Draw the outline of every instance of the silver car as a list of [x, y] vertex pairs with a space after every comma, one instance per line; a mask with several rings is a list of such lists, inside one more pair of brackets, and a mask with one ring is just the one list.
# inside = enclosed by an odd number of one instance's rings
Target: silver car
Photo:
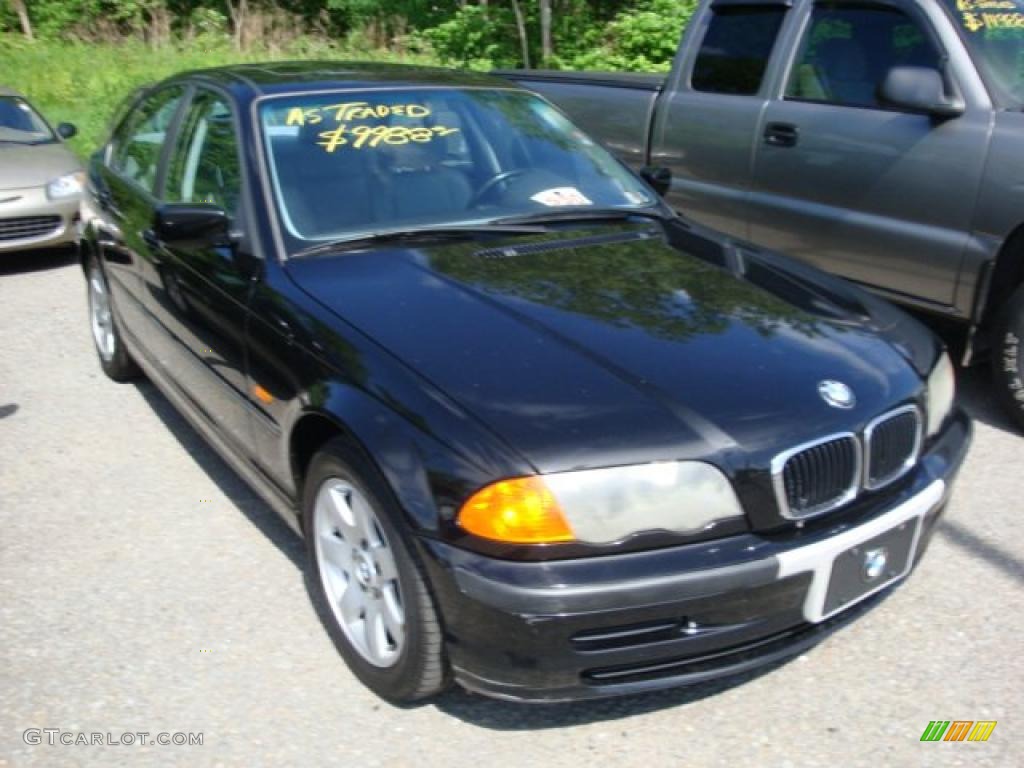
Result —
[[85, 173], [79, 160], [63, 142], [76, 134], [75, 126], [61, 122], [55, 131], [22, 95], [0, 85], [0, 253], [75, 244], [78, 240], [81, 196], [85, 181]]

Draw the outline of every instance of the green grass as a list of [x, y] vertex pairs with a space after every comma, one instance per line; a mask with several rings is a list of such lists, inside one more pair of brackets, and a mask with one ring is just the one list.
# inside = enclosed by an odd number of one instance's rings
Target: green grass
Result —
[[117, 106], [135, 88], [186, 70], [244, 62], [295, 59], [373, 60], [421, 64], [435, 63], [422, 56], [400, 56], [384, 51], [351, 51], [338, 46], [309, 41], [289, 51], [271, 52], [264, 51], [236, 52], [222, 38], [154, 49], [137, 42], [99, 45], [59, 41], [38, 41], [31, 44], [13, 35], [0, 35], [0, 84], [20, 90], [54, 124], [65, 121], [76, 124], [80, 133], [68, 143], [80, 156], [87, 157], [105, 139], [111, 117]]

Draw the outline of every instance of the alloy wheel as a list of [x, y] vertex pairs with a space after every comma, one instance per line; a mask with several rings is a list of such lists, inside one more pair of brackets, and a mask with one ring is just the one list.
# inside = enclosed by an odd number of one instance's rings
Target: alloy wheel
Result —
[[103, 276], [98, 266], [94, 266], [90, 269], [89, 278], [89, 297], [91, 328], [94, 340], [98, 351], [103, 360], [108, 362], [112, 360], [115, 352], [116, 342], [108, 290]]
[[333, 615], [352, 647], [370, 664], [383, 668], [392, 666], [398, 661], [405, 643], [405, 616], [395, 557], [368, 498], [352, 484], [339, 478], [329, 478], [320, 485], [313, 512], [313, 534], [320, 580]]

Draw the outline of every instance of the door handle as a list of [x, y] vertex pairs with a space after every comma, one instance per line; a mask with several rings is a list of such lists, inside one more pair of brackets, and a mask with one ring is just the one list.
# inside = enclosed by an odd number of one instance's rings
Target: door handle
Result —
[[784, 147], [791, 147], [796, 146], [799, 140], [799, 128], [795, 125], [788, 123], [773, 122], [767, 124], [764, 131], [764, 139], [765, 143], [771, 146]]

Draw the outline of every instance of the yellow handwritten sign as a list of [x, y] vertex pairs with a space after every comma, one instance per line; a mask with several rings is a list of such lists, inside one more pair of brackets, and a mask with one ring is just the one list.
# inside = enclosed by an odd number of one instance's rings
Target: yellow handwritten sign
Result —
[[1003, 10], [1014, 11], [1016, 8], [1015, 0], [957, 0], [957, 9], [962, 12], [977, 11], [994, 11]]
[[988, 29], [1019, 29], [1024, 30], [1024, 13], [1020, 12], [1012, 13], [983, 13], [982, 16]]
[[979, 30], [984, 28], [984, 23], [977, 14], [970, 12], [962, 12], [962, 18], [964, 27], [971, 32], [976, 32]]
[[428, 143], [438, 137], [444, 137], [459, 131], [459, 128], [440, 126], [409, 126], [386, 124], [371, 125], [364, 122], [393, 117], [421, 118], [429, 116], [432, 112], [428, 107], [418, 104], [377, 105], [360, 101], [309, 108], [294, 107], [289, 110], [285, 124], [291, 126], [318, 125], [333, 118], [335, 127], [319, 132], [316, 144], [330, 154], [340, 147], [348, 147], [353, 149], [376, 148], [381, 145], [399, 145], [411, 143]]
[[[971, 32], [975, 33], [985, 29], [995, 30], [1000, 29], [1013, 29], [1024, 30], [1024, 12], [984, 12], [962, 11], [961, 14], [964, 27]], [[970, 0], [960, 0], [962, 4]]]
[[392, 116], [400, 116], [416, 118], [427, 117], [430, 113], [430, 109], [423, 105], [414, 104], [382, 105], [373, 105], [367, 102], [350, 102], [305, 109], [295, 107], [289, 111], [286, 121], [286, 125], [318, 124], [324, 120], [324, 112], [333, 117], [336, 122], [344, 122], [373, 119], [379, 119]]
[[396, 145], [415, 143], [428, 143], [438, 136], [444, 137], [459, 130], [440, 126], [426, 127], [412, 127], [381, 125], [377, 126], [361, 125], [351, 127], [347, 124], [343, 124], [333, 129], [319, 133], [319, 139], [316, 143], [330, 153], [340, 146], [350, 146], [354, 149], [375, 148], [381, 144]]

